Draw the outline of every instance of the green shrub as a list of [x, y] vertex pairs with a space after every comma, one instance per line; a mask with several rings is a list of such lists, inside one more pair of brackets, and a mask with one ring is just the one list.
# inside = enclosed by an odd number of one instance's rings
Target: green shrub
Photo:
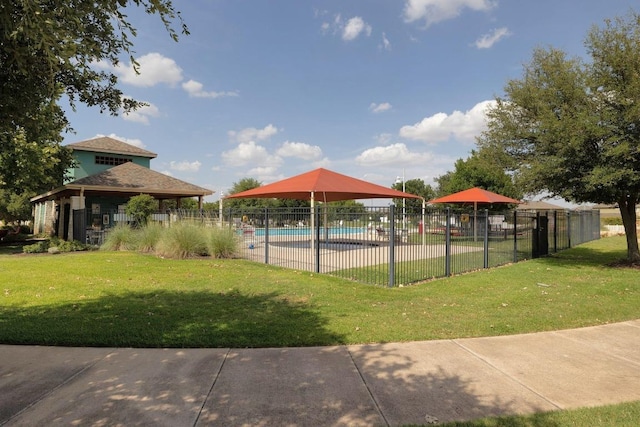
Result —
[[207, 239], [202, 226], [186, 223], [178, 223], [167, 229], [162, 234], [162, 236], [156, 248], [156, 253], [161, 256], [182, 259], [194, 256], [199, 256], [208, 255], [207, 250]]
[[623, 225], [622, 218], [620, 217], [605, 217], [607, 218], [602, 218], [602, 224], [605, 225]]
[[132, 216], [137, 227], [140, 227], [146, 225], [153, 212], [157, 210], [158, 206], [158, 202], [151, 196], [147, 194], [142, 194], [130, 198], [125, 208], [125, 214]]
[[57, 247], [60, 252], [66, 252], [83, 251], [87, 249], [87, 245], [80, 242], [76, 240], [70, 241], [66, 241], [58, 239], [59, 240], [54, 246], [53, 239], [49, 246], [50, 247]]
[[87, 250], [87, 245], [75, 240], [73, 241], [66, 241], [55, 236], [31, 245], [27, 245], [23, 246], [23, 253], [46, 253], [50, 248], [57, 247], [59, 252], [70, 252]]
[[218, 227], [211, 229], [208, 242], [208, 251], [211, 256], [215, 258], [232, 258], [237, 255], [239, 243], [237, 236], [231, 228], [216, 228]]
[[101, 245], [100, 249], [113, 251], [120, 250], [135, 250], [135, 238], [133, 229], [125, 224], [119, 224], [112, 228], [106, 235], [105, 242]]
[[49, 245], [49, 240], [44, 240], [38, 242], [34, 244], [28, 245], [23, 246], [22, 251], [23, 249], [23, 253], [33, 254], [34, 253], [45, 253], [48, 251]]
[[150, 222], [143, 227], [137, 230], [134, 234], [135, 246], [138, 251], [143, 252], [153, 252], [161, 238], [163, 233], [165, 230], [159, 223]]

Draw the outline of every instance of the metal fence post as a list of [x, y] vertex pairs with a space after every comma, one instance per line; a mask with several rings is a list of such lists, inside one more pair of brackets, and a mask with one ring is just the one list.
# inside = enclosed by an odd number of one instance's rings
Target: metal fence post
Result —
[[315, 239], [314, 243], [315, 249], [315, 258], [314, 262], [315, 264], [314, 269], [316, 273], [320, 273], [320, 228], [321, 230], [320, 221], [320, 210], [318, 206], [314, 206], [312, 214], [315, 218], [315, 230], [312, 230], [312, 233], [315, 233]]
[[445, 240], [445, 276], [448, 277], [451, 275], [451, 209], [447, 207], [446, 210]]
[[390, 213], [389, 218], [390, 223], [389, 238], [389, 280], [388, 287], [394, 287], [395, 283], [395, 225], [395, 205], [391, 205], [389, 212]]
[[514, 244], [513, 257], [513, 261], [516, 262], [518, 261], [517, 252], [517, 210], [514, 209], [513, 216], [513, 226]]
[[485, 269], [489, 267], [489, 226], [488, 209], [484, 209], [484, 215], [485, 213], [484, 222], [484, 267]]
[[265, 264], [269, 264], [269, 208], [265, 208], [264, 222], [265, 222], [264, 240], [265, 250]]
[[568, 240], [568, 248], [571, 248], [572, 246], [572, 242], [571, 237], [572, 233], [571, 231], [572, 223], [571, 219], [572, 215], [571, 212], [568, 212], [567, 215], [567, 220]]
[[554, 210], [553, 213], [553, 235], [554, 249], [554, 253], [558, 252], [557, 251], [557, 227], [558, 229], [557, 220], [557, 211]]

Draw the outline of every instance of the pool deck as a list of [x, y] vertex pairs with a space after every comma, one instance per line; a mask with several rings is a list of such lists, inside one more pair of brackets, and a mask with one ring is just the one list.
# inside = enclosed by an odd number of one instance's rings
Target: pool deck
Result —
[[[374, 232], [351, 233], [344, 235], [329, 235], [328, 243], [341, 244], [342, 247], [326, 248], [320, 247], [320, 273], [328, 273], [339, 270], [384, 264], [388, 264], [390, 257], [391, 243], [388, 239], [380, 237]], [[287, 268], [314, 271], [315, 267], [314, 257], [315, 252], [311, 247], [309, 235], [270, 235], [266, 246], [264, 236], [249, 235], [243, 237], [242, 250], [242, 257], [254, 261], [264, 263], [268, 253], [268, 264]], [[405, 243], [399, 234], [394, 244], [395, 251], [394, 255], [397, 262], [434, 258], [445, 256], [446, 247], [444, 243], [428, 243], [428, 234], [424, 244]], [[482, 251], [483, 247], [467, 245], [456, 245], [451, 247], [451, 253], [455, 254]], [[309, 242], [309, 247], [300, 247], [300, 242]]]

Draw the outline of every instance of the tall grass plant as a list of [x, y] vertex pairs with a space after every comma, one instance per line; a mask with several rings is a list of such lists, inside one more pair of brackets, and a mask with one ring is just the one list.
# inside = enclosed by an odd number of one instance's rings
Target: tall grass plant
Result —
[[198, 256], [204, 256], [208, 255], [207, 248], [207, 234], [201, 225], [187, 222], [181, 222], [173, 225], [162, 233], [161, 237], [156, 247], [156, 253], [160, 256], [171, 258], [182, 259]]

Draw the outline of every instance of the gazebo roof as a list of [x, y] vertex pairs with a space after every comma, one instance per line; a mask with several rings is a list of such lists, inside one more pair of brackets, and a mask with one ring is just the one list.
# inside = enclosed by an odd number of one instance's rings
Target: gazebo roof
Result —
[[151, 158], [156, 158], [157, 154], [143, 149], [111, 137], [98, 137], [66, 145], [68, 147], [76, 151], [85, 151], [107, 153], [111, 154], [130, 155]]
[[214, 193], [212, 191], [149, 169], [131, 162], [127, 162], [118, 166], [113, 167], [97, 174], [85, 177], [69, 183], [49, 192], [37, 196], [31, 199], [32, 202], [50, 199], [67, 195], [76, 195], [80, 192], [99, 194], [116, 194], [126, 196], [131, 196], [139, 194], [148, 194], [158, 199], [184, 197], [206, 196]]
[[358, 179], [322, 168], [314, 170], [279, 181], [249, 190], [231, 195], [226, 198], [272, 198], [306, 200], [325, 202], [360, 199], [387, 198], [412, 198], [419, 199], [423, 197], [389, 188]]

